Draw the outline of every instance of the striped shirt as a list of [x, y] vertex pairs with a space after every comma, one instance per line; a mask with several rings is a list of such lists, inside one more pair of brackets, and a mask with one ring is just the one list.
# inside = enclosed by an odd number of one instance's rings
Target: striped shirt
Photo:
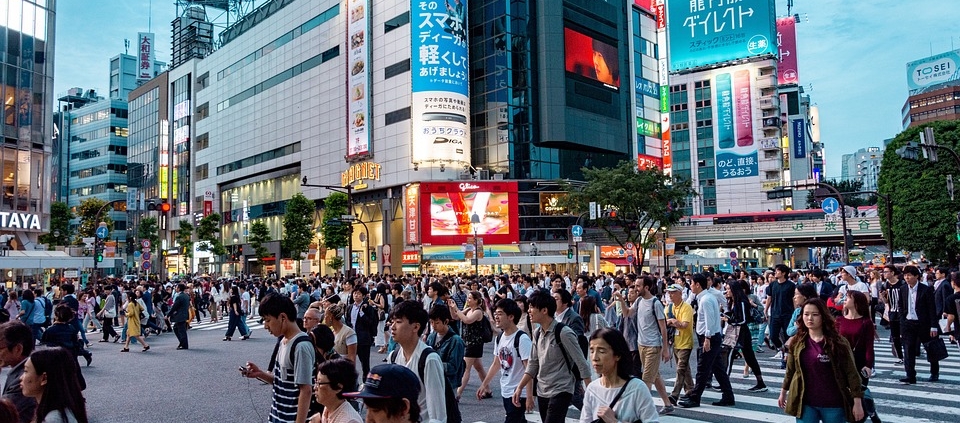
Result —
[[297, 337], [309, 336], [305, 333], [300, 333], [295, 337], [289, 340], [283, 340], [277, 354], [277, 364], [272, 372], [274, 377], [272, 403], [269, 419], [269, 423], [283, 423], [296, 422], [298, 403], [301, 385], [313, 386], [315, 380], [313, 375], [314, 363], [313, 342], [302, 342], [297, 344], [293, 363], [290, 362], [290, 355], [289, 348]]

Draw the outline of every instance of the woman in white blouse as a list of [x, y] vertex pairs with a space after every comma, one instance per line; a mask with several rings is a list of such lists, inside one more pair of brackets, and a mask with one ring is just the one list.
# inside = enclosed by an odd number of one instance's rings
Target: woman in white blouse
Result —
[[627, 342], [622, 333], [605, 327], [596, 332], [591, 336], [589, 352], [593, 370], [601, 376], [592, 382], [586, 389], [580, 419], [580, 423], [602, 422], [606, 423], [633, 422], [641, 421], [647, 423], [660, 421], [658, 413], [649, 390], [644, 382], [631, 376], [633, 367]]

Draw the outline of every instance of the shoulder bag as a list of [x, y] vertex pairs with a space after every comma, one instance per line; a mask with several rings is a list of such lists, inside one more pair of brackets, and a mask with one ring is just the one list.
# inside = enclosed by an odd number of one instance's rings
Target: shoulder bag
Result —
[[[608, 407], [612, 410], [619, 400], [629, 384], [634, 378], [632, 377], [628, 379], [620, 389]], [[590, 423], [604, 423], [602, 419], [598, 418]]]

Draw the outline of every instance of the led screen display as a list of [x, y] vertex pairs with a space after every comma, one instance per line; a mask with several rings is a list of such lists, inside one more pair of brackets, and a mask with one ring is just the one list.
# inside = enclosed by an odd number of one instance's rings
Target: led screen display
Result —
[[599, 82], [608, 87], [616, 89], [620, 86], [619, 60], [617, 47], [613, 45], [599, 40], [569, 28], [564, 28], [565, 52], [565, 68], [567, 72], [581, 76]]

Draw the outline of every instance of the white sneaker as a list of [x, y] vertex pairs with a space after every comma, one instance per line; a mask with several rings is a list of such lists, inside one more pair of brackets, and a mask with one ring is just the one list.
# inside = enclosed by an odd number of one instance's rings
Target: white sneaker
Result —
[[782, 352], [779, 352], [774, 356], [771, 358], [774, 359], [779, 360], [784, 358]]

